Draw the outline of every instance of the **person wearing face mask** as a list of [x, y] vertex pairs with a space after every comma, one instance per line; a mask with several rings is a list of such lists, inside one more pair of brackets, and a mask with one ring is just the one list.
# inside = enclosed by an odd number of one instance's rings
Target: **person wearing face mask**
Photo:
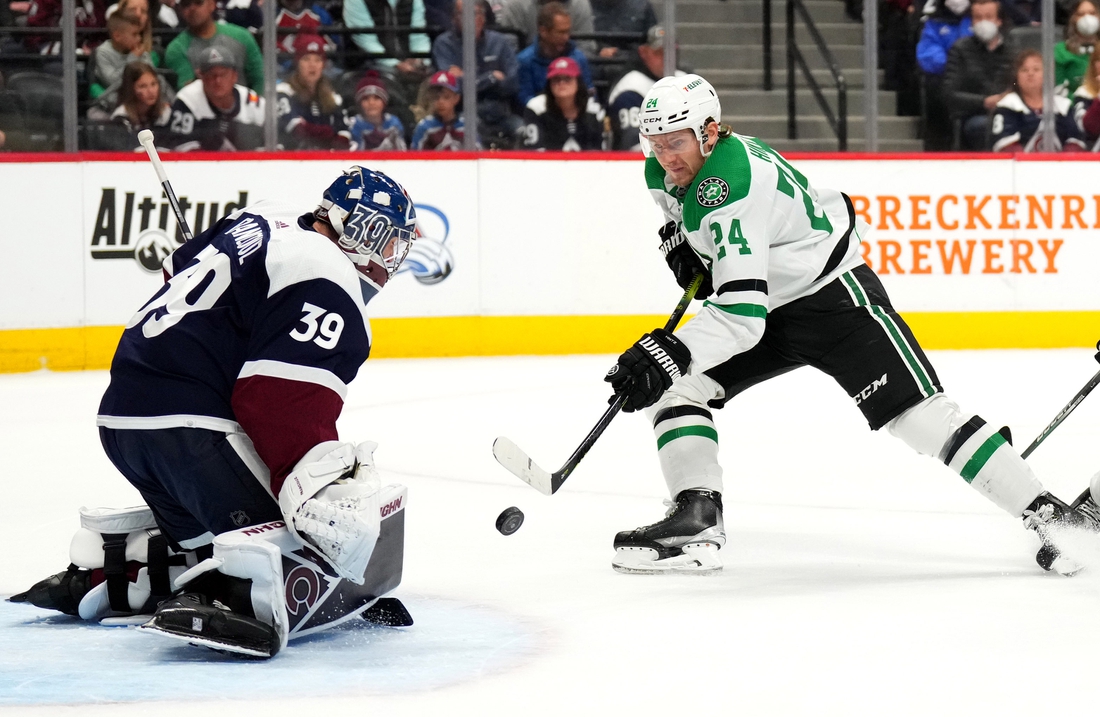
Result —
[[990, 116], [1012, 82], [1012, 65], [1017, 50], [1006, 36], [1002, 35], [1003, 11], [998, 0], [977, 0], [971, 7], [973, 35], [959, 40], [949, 52], [944, 75], [944, 92], [951, 117], [962, 124], [961, 140], [964, 150], [981, 151], [988, 149], [988, 132]]
[[1054, 51], [1055, 73], [1055, 85], [1059, 92], [1069, 96], [1073, 95], [1081, 84], [1089, 65], [1089, 58], [1097, 43], [1100, 32], [1100, 12], [1096, 3], [1089, 0], [1079, 0], [1071, 8], [1070, 17], [1065, 27], [1066, 40], [1055, 45]]
[[949, 50], [958, 40], [971, 35], [971, 19], [968, 13], [970, 0], [937, 0], [934, 10], [925, 21], [916, 50], [916, 58], [923, 77], [925, 97], [925, 118], [926, 122], [925, 149], [931, 151], [942, 151], [951, 148], [951, 125], [945, 99], [943, 81]]

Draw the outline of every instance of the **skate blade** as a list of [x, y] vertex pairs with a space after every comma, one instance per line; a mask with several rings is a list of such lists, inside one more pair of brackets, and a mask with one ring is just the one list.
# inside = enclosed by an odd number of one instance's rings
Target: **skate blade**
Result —
[[140, 633], [162, 636], [194, 645], [206, 647], [221, 652], [226, 652], [251, 657], [268, 659], [274, 655], [267, 651], [231, 644], [200, 636], [176, 633], [148, 623], [137, 627]]
[[648, 548], [633, 549], [629, 548], [618, 548], [611, 567], [618, 572], [629, 574], [687, 574], [700, 575], [713, 574], [722, 570], [722, 563], [718, 556], [719, 544], [711, 542], [687, 544], [682, 547], [683, 554], [663, 559], [657, 559], [658, 551]]

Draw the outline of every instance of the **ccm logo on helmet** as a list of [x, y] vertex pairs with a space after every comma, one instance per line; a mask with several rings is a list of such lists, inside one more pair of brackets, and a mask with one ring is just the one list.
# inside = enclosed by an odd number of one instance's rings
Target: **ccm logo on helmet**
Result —
[[398, 498], [383, 506], [380, 509], [380, 516], [384, 518], [400, 509], [402, 504], [402, 498]]

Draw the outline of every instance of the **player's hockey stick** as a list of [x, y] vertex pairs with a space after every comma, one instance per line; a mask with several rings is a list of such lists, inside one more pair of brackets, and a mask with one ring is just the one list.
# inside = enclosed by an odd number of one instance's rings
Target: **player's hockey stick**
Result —
[[154, 143], [154, 135], [149, 129], [143, 129], [138, 134], [138, 139], [147, 154], [160, 181], [176, 217], [185, 242], [192, 239], [193, 235], [181, 210], [176, 196], [168, 179]]
[[[558, 490], [601, 435], [615, 416], [621, 409], [626, 399], [625, 391], [616, 395], [614, 400], [597, 423], [561, 468], [551, 474], [539, 467], [516, 444], [506, 437], [497, 437], [493, 444], [493, 455], [499, 463], [522, 480], [546, 495], [552, 495]], [[698, 273], [681, 298], [664, 327], [666, 331], [673, 331], [682, 318], [703, 280], [703, 275]]]
[[[1031, 444], [1021, 455], [1025, 459], [1060, 425], [1096, 386], [1100, 384], [1100, 372], [1097, 372], [1074, 397], [1055, 417], [1051, 422], [1035, 439]], [[1100, 341], [1096, 344], [1098, 350], [1094, 357], [1100, 364]]]

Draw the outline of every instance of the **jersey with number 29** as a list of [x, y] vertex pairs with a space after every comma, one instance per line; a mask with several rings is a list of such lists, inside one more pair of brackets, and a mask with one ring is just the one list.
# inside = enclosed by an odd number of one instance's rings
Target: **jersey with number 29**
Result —
[[101, 402], [97, 425], [118, 429], [148, 429], [195, 427], [230, 433], [245, 432], [270, 471], [276, 495], [284, 477], [305, 452], [322, 441], [338, 439], [335, 426], [349, 384], [370, 352], [370, 333], [365, 304], [374, 291], [334, 242], [312, 229], [313, 216], [273, 202], [262, 202], [234, 212], [175, 251], [164, 263], [169, 280], [128, 322], [111, 365], [111, 382]]
[[668, 221], [676, 221], [693, 249], [709, 267], [715, 292], [698, 313], [676, 332], [692, 353], [691, 373], [703, 372], [754, 346], [762, 337], [768, 311], [810, 294], [862, 262], [857, 246], [868, 226], [857, 221], [849, 198], [837, 190], [813, 188], [805, 177], [769, 146], [754, 138], [735, 134], [719, 139], [691, 184], [685, 189], [675, 186], [655, 158], [646, 159], [646, 176], [649, 189]]

